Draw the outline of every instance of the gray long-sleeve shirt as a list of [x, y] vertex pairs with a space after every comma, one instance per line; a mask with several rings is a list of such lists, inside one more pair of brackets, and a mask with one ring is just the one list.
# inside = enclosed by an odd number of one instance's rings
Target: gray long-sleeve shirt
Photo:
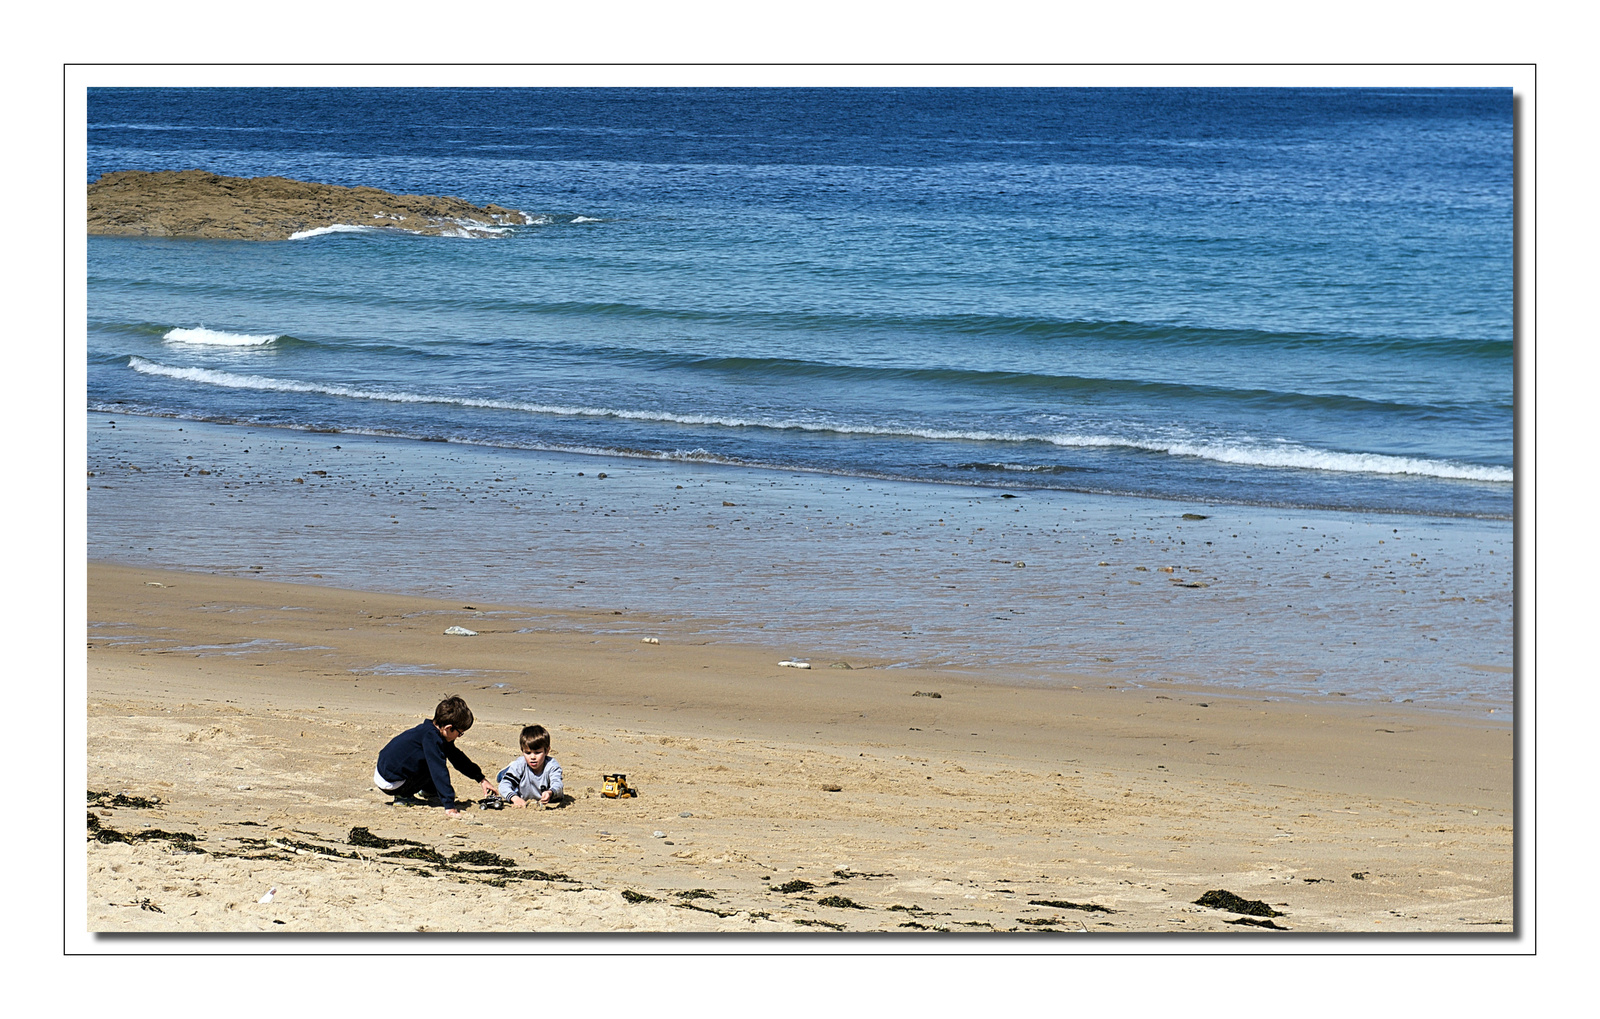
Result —
[[537, 801], [544, 792], [548, 790], [553, 800], [561, 795], [563, 790], [562, 770], [555, 758], [547, 758], [540, 772], [534, 773], [523, 756], [519, 756], [497, 774], [499, 794], [507, 800], [516, 795], [527, 801]]

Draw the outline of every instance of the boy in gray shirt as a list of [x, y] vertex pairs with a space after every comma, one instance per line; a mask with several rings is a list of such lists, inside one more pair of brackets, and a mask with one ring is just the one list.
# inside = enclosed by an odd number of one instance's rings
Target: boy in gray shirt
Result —
[[522, 730], [520, 736], [521, 755], [497, 774], [499, 795], [514, 806], [524, 807], [534, 802], [547, 805], [561, 802], [563, 791], [562, 772], [559, 763], [548, 755], [551, 741], [548, 731], [542, 725], [529, 725]]

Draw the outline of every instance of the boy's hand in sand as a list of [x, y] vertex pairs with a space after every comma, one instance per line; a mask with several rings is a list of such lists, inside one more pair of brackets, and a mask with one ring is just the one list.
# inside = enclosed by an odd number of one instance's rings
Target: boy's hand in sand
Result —
[[519, 807], [524, 807], [528, 804], [521, 796], [514, 795], [510, 801], [512, 805]]
[[548, 804], [551, 799], [551, 792], [547, 790], [540, 794], [539, 802], [542, 804]]

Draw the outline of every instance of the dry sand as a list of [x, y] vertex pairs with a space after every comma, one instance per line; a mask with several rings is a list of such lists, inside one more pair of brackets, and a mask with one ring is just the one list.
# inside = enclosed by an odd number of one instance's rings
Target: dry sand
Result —
[[[519, 625], [521, 609], [92, 563], [89, 568], [88, 789], [160, 799], [158, 807], [90, 806], [100, 828], [134, 841], [88, 841], [87, 929], [96, 932], [250, 931], [739, 932], [1231, 932], [1243, 937], [1285, 937], [1193, 901], [1217, 888], [1272, 905], [1275, 925], [1297, 932], [1513, 931], [1512, 729], [1506, 716], [1387, 703], [1273, 700], [1202, 689], [1146, 689], [1097, 677], [1051, 688], [1018, 674], [889, 669], [866, 659], [782, 669], [778, 652], [706, 641], [684, 623], [658, 631], [659, 645], [612, 633], [613, 613], [567, 613], [562, 627]], [[451, 692], [465, 695], [478, 720], [459, 745], [488, 771], [510, 762], [522, 724], [548, 725], [574, 801], [560, 810], [467, 810], [454, 819], [435, 808], [393, 806], [370, 785], [377, 750]], [[604, 772], [625, 772], [642, 795], [615, 801], [597, 795]], [[473, 851], [514, 861], [497, 865], [432, 862]], [[389, 850], [350, 844], [353, 828], [396, 841]], [[444, 636], [451, 624], [478, 630], [477, 637]], [[475, 797], [475, 784], [458, 777], [457, 794]]]

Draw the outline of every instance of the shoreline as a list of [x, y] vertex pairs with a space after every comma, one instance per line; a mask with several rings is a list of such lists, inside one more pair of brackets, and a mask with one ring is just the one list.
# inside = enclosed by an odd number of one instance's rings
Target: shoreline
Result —
[[1190, 521], [1182, 504], [1129, 497], [881, 482], [735, 467], [608, 458], [95, 413], [89, 424], [90, 557], [152, 567], [170, 566], [436, 597], [471, 589], [475, 597], [559, 609], [642, 609], [696, 625], [710, 639], [772, 644], [800, 657], [863, 655], [902, 667], [1001, 668], [1048, 683], [1066, 674], [1110, 673], [1142, 684], [1232, 686], [1242, 693], [1401, 701], [1509, 712], [1512, 534], [1509, 522], [1429, 519], [1207, 505]]
[[[410, 597], [96, 563], [89, 564], [89, 789], [162, 797], [160, 808], [99, 810], [108, 829], [193, 834], [199, 855], [168, 839], [89, 844], [90, 930], [592, 930], [820, 932], [846, 930], [1262, 931], [1192, 901], [1213, 888], [1274, 904], [1277, 924], [1301, 931], [1511, 931], [1511, 727], [1506, 716], [1328, 699], [1262, 701], [1233, 691], [1154, 690], [1085, 680], [1073, 686], [1019, 686], [940, 669], [778, 668], [774, 649], [700, 642], [669, 620], [633, 618], [660, 633], [658, 646], [617, 630], [609, 610], [573, 611]], [[461, 746], [485, 768], [501, 766], [519, 724], [548, 724], [576, 802], [561, 811], [465, 811], [459, 820], [422, 808], [390, 808], [369, 786], [376, 749], [447, 692], [464, 694], [479, 718]], [[376, 853], [348, 857], [351, 827], [444, 848], [480, 850], [574, 880], [511, 880], [502, 888], [456, 872], [420, 874]], [[608, 770], [624, 770], [643, 796], [610, 802], [588, 792]], [[569, 627], [529, 631], [511, 622], [562, 615]], [[477, 638], [443, 637], [450, 624], [477, 629]], [[448, 900], [456, 920], [428, 927]], [[280, 888], [274, 904], [255, 903], [270, 884]], [[163, 911], [127, 908], [146, 897]], [[1034, 903], [1093, 905], [1113, 913]]]
[[712, 456], [683, 457], [622, 449], [572, 448], [536, 444], [520, 445], [460, 438], [431, 438], [422, 435], [359, 429], [328, 429], [305, 425], [277, 424], [268, 426], [210, 416], [134, 411], [103, 402], [94, 404], [88, 414], [127, 416], [205, 426], [251, 430], [271, 430], [308, 435], [345, 435], [356, 439], [413, 443], [435, 443], [503, 453], [711, 467], [836, 479], [840, 481], [992, 491], [1009, 491], [1104, 499], [1123, 499], [1156, 502], [1192, 508], [1214, 507], [1265, 512], [1316, 513], [1439, 521], [1461, 520], [1511, 525], [1515, 519], [1510, 513], [1456, 512], [1387, 507], [1377, 508], [1349, 505], [1230, 500], [1207, 496], [1182, 496], [1151, 491], [1095, 489], [1041, 485], [1022, 478], [1002, 479], [1013, 482], [966, 481], [737, 460]]

